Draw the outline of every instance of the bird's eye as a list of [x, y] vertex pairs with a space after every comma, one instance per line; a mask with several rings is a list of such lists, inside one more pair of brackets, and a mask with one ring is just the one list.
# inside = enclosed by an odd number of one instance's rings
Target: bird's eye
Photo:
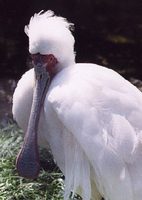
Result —
[[50, 55], [49, 53], [48, 58], [50, 61], [51, 62], [56, 59], [55, 58], [51, 53]]

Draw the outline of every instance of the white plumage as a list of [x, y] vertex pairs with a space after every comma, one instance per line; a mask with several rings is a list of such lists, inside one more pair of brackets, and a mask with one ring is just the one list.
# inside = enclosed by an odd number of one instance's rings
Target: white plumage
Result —
[[[58, 72], [52, 80], [44, 102], [40, 117], [38, 139], [39, 144], [43, 145], [48, 148], [49, 145], [57, 164], [65, 175], [65, 192], [64, 199], [67, 200], [71, 191], [80, 193], [84, 200], [100, 200], [102, 196], [107, 200], [142, 200], [142, 103], [142, 94], [136, 87], [112, 70], [104, 67], [93, 64], [79, 64], [75, 63], [73, 50], [74, 40], [69, 29], [70, 26], [66, 20], [60, 17], [53, 16], [53, 12], [49, 11], [45, 13], [36, 14], [31, 20], [29, 26], [25, 29], [29, 37], [30, 45], [29, 49], [31, 53], [52, 54], [59, 60], [57, 66]], [[13, 97], [13, 115], [20, 127], [26, 131], [31, 108], [33, 91], [35, 82], [33, 68], [23, 75], [18, 84]]]

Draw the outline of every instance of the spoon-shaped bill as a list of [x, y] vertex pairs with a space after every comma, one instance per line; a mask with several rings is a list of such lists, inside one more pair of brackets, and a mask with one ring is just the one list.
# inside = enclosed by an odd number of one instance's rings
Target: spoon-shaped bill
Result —
[[23, 177], [33, 179], [37, 177], [39, 173], [40, 168], [39, 159], [39, 155], [37, 139], [38, 125], [40, 114], [41, 108], [50, 82], [50, 78], [49, 74], [46, 69], [46, 66], [43, 65], [39, 63], [38, 63], [34, 65], [35, 75], [35, 86], [34, 90], [33, 99], [29, 121], [27, 131], [25, 135], [24, 142], [22, 147], [17, 157], [16, 165], [17, 169], [19, 175]]

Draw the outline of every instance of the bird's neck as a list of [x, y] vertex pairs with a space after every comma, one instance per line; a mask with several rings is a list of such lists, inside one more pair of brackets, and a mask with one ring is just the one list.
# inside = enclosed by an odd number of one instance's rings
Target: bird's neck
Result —
[[73, 60], [67, 60], [63, 62], [59, 62], [57, 65], [57, 71], [60, 72], [62, 70], [75, 64], [75, 59], [71, 59]]

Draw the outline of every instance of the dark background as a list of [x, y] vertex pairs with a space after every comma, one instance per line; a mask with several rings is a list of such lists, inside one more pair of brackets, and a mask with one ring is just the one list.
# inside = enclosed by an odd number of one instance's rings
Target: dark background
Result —
[[54, 10], [55, 14], [63, 16], [75, 24], [75, 29], [74, 34], [76, 41], [75, 50], [77, 54], [76, 58], [77, 62], [91, 62], [107, 66], [118, 71], [127, 78], [131, 76], [142, 79], [142, 1], [134, 0], [81, 0], [38, 0], [0, 0], [0, 77], [13, 78], [18, 79], [24, 71], [27, 70], [29, 57], [28, 52], [28, 39], [23, 30], [25, 25], [28, 24], [30, 17], [36, 12], [49, 9]]

